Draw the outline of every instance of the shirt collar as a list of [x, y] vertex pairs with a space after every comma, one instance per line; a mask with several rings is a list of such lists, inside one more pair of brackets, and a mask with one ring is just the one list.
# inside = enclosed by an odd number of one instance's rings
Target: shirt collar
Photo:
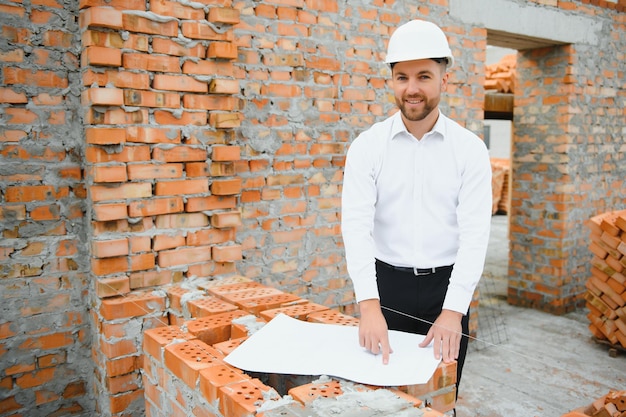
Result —
[[[442, 139], [444, 139], [446, 135], [446, 117], [438, 108], [439, 114], [437, 121], [431, 130], [424, 136], [427, 137], [433, 135]], [[393, 117], [391, 132], [391, 139], [397, 138], [398, 134], [404, 133], [402, 134], [410, 135], [403, 122], [401, 116], [401, 112], [397, 111], [392, 117]]]

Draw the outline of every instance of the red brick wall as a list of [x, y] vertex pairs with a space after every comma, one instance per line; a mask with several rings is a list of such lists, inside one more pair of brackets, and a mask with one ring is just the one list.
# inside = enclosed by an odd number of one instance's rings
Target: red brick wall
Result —
[[86, 245], [88, 234], [85, 221], [86, 195], [82, 173], [82, 124], [78, 113], [81, 88], [80, 71], [80, 40], [74, 20], [79, 9], [51, 1], [25, 5], [19, 2], [4, 2], [0, 8], [0, 181], [0, 415], [28, 414], [65, 415], [93, 409], [90, 381], [94, 372], [89, 352], [92, 335], [88, 311], [89, 265]]
[[[535, 308], [556, 314], [563, 314], [584, 306], [585, 283], [589, 276], [588, 260], [589, 233], [583, 226], [593, 215], [624, 208], [626, 203], [626, 165], [624, 161], [624, 105], [626, 94], [623, 75], [626, 68], [619, 52], [611, 53], [625, 48], [623, 33], [626, 29], [622, 13], [612, 13], [588, 3], [623, 11], [625, 6], [601, 2], [582, 2], [588, 4], [575, 6], [580, 15], [591, 15], [606, 22], [597, 45], [580, 44], [521, 51], [517, 56], [517, 89], [515, 95], [514, 133], [515, 137], [512, 152], [513, 181], [512, 186], [508, 301], [512, 304]], [[570, 11], [575, 4], [559, 2], [559, 6]]]
[[[170, 284], [186, 285], [193, 281], [238, 274], [347, 313], [354, 313], [351, 288], [345, 270], [339, 227], [339, 206], [344, 156], [349, 141], [367, 126], [394, 110], [387, 83], [388, 70], [381, 62], [389, 32], [409, 17], [427, 17], [443, 25], [459, 63], [454, 69], [443, 111], [474, 131], [481, 133], [486, 30], [449, 21], [445, 1], [414, 6], [398, 2], [375, 2], [369, 5], [316, 0], [198, 1], [203, 7], [168, 1], [81, 0], [74, 8], [52, 0], [0, 4], [0, 225], [0, 295], [0, 415], [35, 412], [50, 415], [86, 414], [123, 415], [140, 412], [144, 407], [141, 375], [142, 331], [185, 319], [185, 313], [165, 292]], [[578, 56], [575, 75], [586, 74], [573, 85], [604, 100], [595, 111], [609, 112], [614, 125], [621, 126], [602, 88], [617, 89], [613, 105], [623, 103], [623, 87], [612, 85], [624, 72], [613, 61], [624, 42], [612, 35], [600, 66], [588, 67], [585, 58], [599, 54], [582, 47], [564, 53]], [[607, 197], [598, 192], [580, 210], [574, 204], [557, 210], [571, 228], [594, 209], [601, 211], [625, 195], [622, 187]], [[580, 189], [602, 190], [606, 182], [619, 185], [618, 159], [612, 159]], [[565, 249], [581, 247], [582, 235], [565, 234], [546, 262], [553, 266]], [[582, 163], [566, 165], [569, 175], [554, 180], [562, 184], [582, 184], [573, 174]], [[615, 75], [602, 82], [595, 91], [595, 72], [599, 67]], [[609, 18], [606, 10], [587, 4], [579, 12]], [[576, 143], [594, 138], [595, 130], [581, 121], [585, 134], [575, 138]], [[524, 248], [512, 256], [521, 266], [533, 261]], [[526, 278], [557, 286], [544, 270]], [[579, 2], [557, 2], [570, 13]], [[556, 291], [556, 299], [577, 288], [575, 282], [565, 290]], [[574, 260], [561, 275], [565, 276], [577, 269]], [[613, 34], [624, 33], [616, 18]], [[567, 97], [584, 100], [577, 89]], [[575, 132], [561, 121], [563, 132]], [[511, 236], [520, 243], [526, 234]], [[520, 211], [521, 218], [536, 215]], [[557, 200], [569, 192], [556, 192]]]

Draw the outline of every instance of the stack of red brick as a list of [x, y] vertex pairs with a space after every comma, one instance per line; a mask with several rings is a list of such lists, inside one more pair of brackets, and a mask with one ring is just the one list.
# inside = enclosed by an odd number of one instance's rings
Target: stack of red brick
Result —
[[595, 338], [609, 343], [618, 347], [626, 348], [626, 274], [626, 210], [602, 213], [589, 219], [588, 226], [591, 230], [591, 242], [588, 249], [594, 254], [591, 263], [591, 276], [587, 282], [585, 295], [586, 305], [589, 310], [588, 317], [590, 322], [589, 328]]
[[509, 159], [501, 158], [491, 158], [492, 176], [492, 214], [499, 213], [504, 214], [508, 214], [510, 210], [510, 176], [511, 167]]
[[513, 93], [515, 86], [516, 54], [511, 54], [504, 57], [497, 63], [485, 66], [485, 74], [484, 89], [489, 91], [501, 93]]
[[562, 416], [563, 417], [626, 417], [626, 391], [623, 390], [619, 391], [611, 391], [606, 395], [598, 399], [587, 406], [572, 411]]
[[405, 411], [407, 416], [440, 416], [455, 407], [456, 379], [456, 363], [446, 364], [441, 363], [428, 383], [401, 387], [381, 387], [360, 385], [339, 379], [321, 378], [315, 380], [310, 376], [247, 373], [224, 362], [224, 358], [264, 324], [280, 313], [309, 322], [349, 325], [358, 325], [358, 319], [340, 312], [239, 276], [218, 280], [199, 280], [190, 285], [169, 287], [166, 291], [170, 307], [169, 325], [146, 330], [143, 335], [143, 360], [142, 377], [145, 391], [146, 415], [197, 416], [317, 416], [319, 407], [352, 408], [356, 405], [368, 415], [378, 415], [381, 404]]

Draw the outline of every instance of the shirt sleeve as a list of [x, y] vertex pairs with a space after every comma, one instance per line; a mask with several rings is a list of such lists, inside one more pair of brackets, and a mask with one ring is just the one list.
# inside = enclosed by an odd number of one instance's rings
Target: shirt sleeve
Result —
[[457, 217], [459, 232], [459, 246], [443, 308], [466, 314], [468, 310], [476, 287], [482, 275], [489, 238], [492, 210], [491, 165], [487, 148], [480, 138], [475, 138], [471, 150], [466, 153], [464, 169], [462, 175], [462, 184], [458, 195]]
[[361, 134], [352, 143], [347, 153], [344, 174], [342, 196], [342, 215], [341, 226], [348, 273], [352, 281], [357, 302], [369, 299], [378, 299], [379, 295], [376, 281], [375, 262], [375, 253], [373, 235], [374, 216], [376, 200], [375, 167], [372, 150], [367, 147], [366, 138]]

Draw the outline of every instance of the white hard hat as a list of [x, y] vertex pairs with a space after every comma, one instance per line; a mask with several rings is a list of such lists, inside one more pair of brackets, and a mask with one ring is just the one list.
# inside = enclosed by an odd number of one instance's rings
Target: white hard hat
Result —
[[417, 19], [408, 22], [397, 28], [392, 35], [389, 41], [385, 62], [389, 64], [398, 62], [422, 59], [441, 58], [447, 58], [449, 66], [453, 66], [454, 60], [447, 39], [443, 31], [436, 24], [426, 21]]

